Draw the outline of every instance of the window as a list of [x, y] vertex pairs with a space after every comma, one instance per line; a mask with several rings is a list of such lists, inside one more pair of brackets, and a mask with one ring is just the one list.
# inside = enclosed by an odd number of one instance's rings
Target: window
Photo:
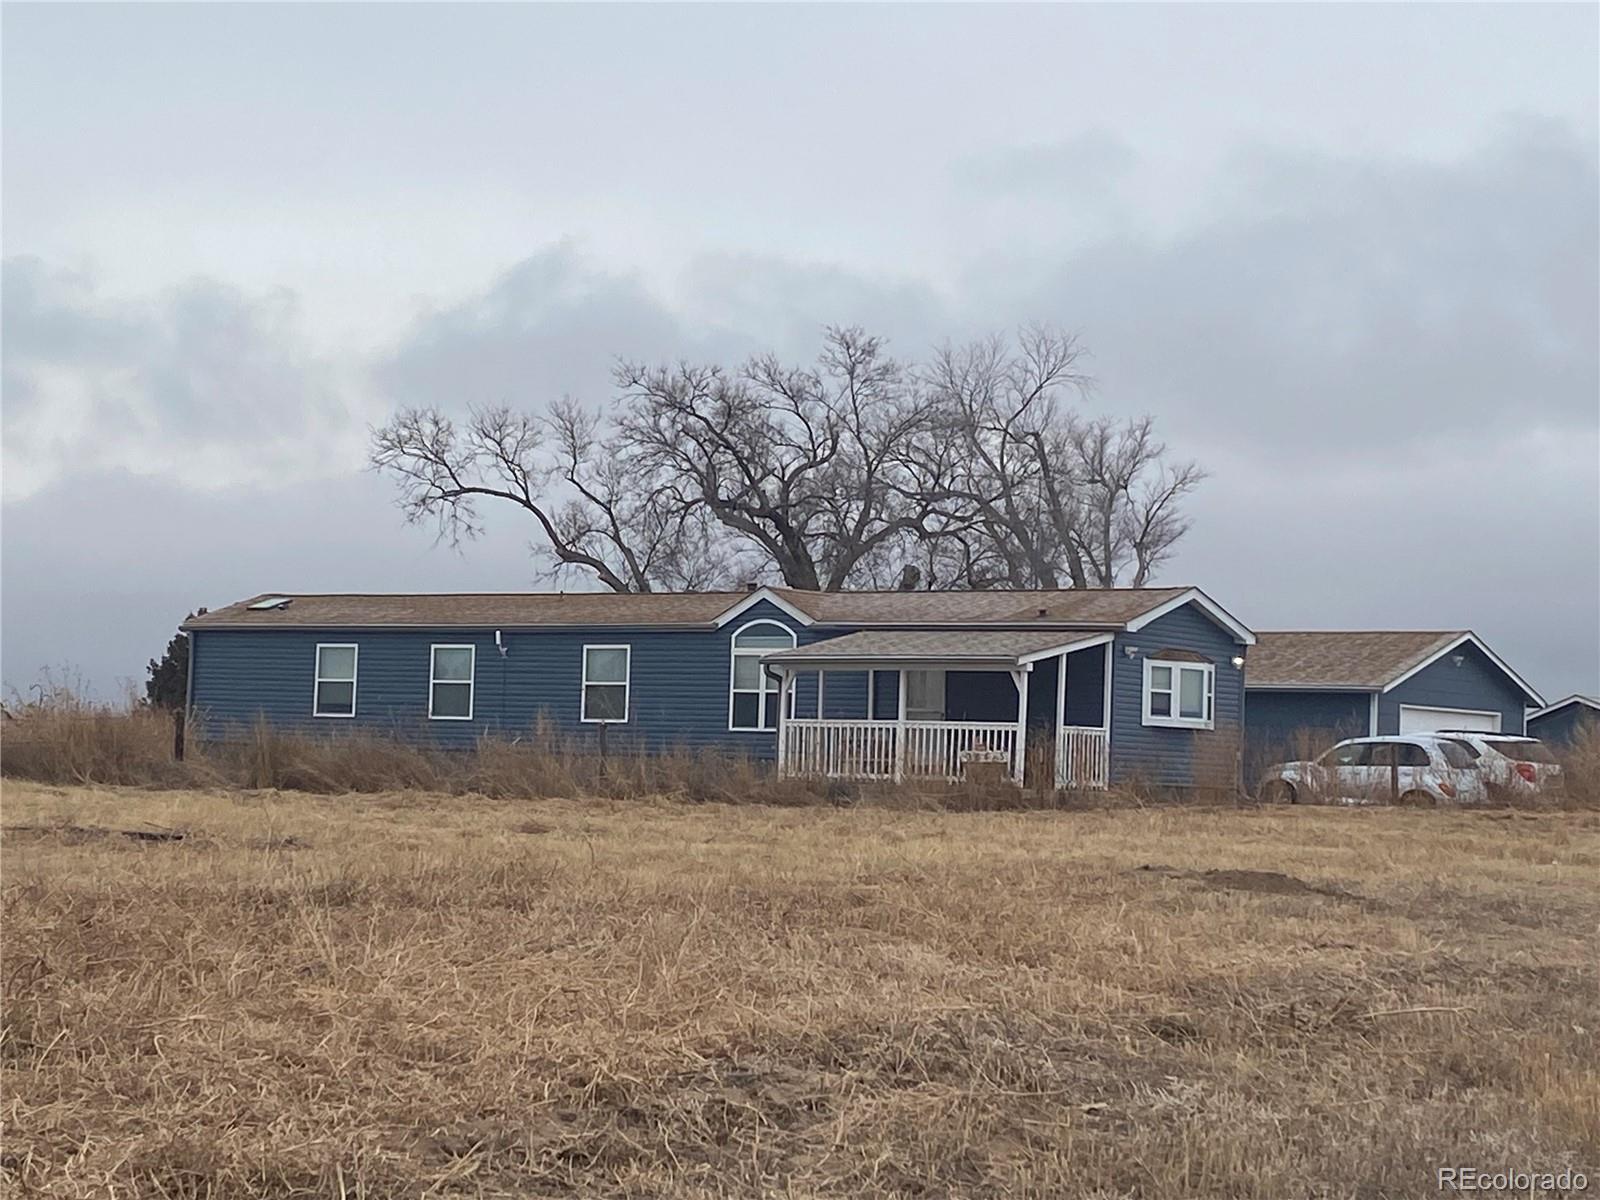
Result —
[[1325, 754], [1320, 761], [1322, 766], [1335, 767], [1346, 767], [1367, 766], [1371, 764], [1371, 758], [1374, 745], [1369, 742], [1357, 742], [1346, 745], [1336, 746]]
[[1145, 663], [1143, 724], [1148, 725], [1213, 729], [1215, 666], [1209, 663], [1189, 663], [1148, 659]]
[[631, 648], [627, 645], [585, 645], [583, 652], [581, 718], [582, 722], [627, 722], [628, 712]]
[[[780, 685], [762, 668], [761, 655], [775, 650], [795, 647], [795, 636], [783, 625], [769, 621], [758, 621], [743, 626], [733, 635], [730, 692], [730, 730], [776, 730]], [[791, 689], [788, 715], [793, 716], [793, 693]]]
[[475, 666], [475, 647], [471, 645], [433, 645], [431, 651], [430, 690], [429, 715], [431, 719], [448, 720], [468, 720], [472, 719]]
[[1478, 751], [1467, 743], [1456, 739], [1441, 739], [1439, 746], [1447, 766], [1453, 769], [1477, 769], [1480, 756]]
[[911, 721], [944, 721], [946, 708], [945, 675], [944, 670], [906, 670], [903, 675], [905, 690], [905, 717]]
[[[1403, 767], [1428, 767], [1431, 763], [1430, 756], [1424, 747], [1415, 743], [1399, 743], [1394, 745], [1394, 751], [1396, 758], [1396, 765]], [[1382, 765], [1389, 765], [1386, 758]]]
[[1507, 741], [1488, 739], [1485, 743], [1491, 748], [1512, 761], [1539, 764], [1555, 764], [1557, 760], [1549, 747], [1538, 741]]
[[353, 644], [318, 644], [316, 650], [313, 716], [322, 717], [354, 717], [355, 707], [358, 647]]

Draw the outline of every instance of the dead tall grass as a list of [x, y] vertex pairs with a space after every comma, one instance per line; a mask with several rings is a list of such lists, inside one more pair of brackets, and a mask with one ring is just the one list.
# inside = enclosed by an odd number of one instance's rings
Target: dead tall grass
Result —
[[1600, 813], [1241, 809], [966, 814], [612, 801], [514, 801], [406, 793], [335, 796], [55, 787], [8, 780], [4, 797], [0, 1191], [63, 1197], [792, 1197], [1355, 1198], [1433, 1194], [1436, 1166], [1600, 1171], [1600, 1067], [1593, 931], [1600, 920]]
[[1022, 791], [1008, 784], [955, 786], [923, 781], [905, 785], [777, 778], [768, 763], [732, 754], [675, 748], [643, 753], [619, 737], [611, 753], [599, 755], [591, 745], [540, 727], [516, 737], [486, 735], [463, 749], [441, 749], [401, 736], [358, 730], [320, 736], [278, 729], [264, 721], [204, 742], [190, 736], [184, 761], [175, 761], [173, 717], [157, 711], [72, 704], [35, 709], [4, 722], [0, 735], [0, 775], [54, 785], [114, 785], [171, 789], [218, 787], [336, 794], [416, 791], [497, 798], [598, 797], [612, 799], [665, 797], [704, 802], [810, 805], [867, 802], [903, 807], [946, 807], [960, 810], [1052, 806], [1086, 801], [1045, 791]]

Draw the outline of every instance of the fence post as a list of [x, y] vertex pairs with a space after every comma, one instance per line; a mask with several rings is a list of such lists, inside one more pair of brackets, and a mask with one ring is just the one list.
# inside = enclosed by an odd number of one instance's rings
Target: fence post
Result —
[[175, 761], [180, 762], [184, 761], [185, 751], [185, 712], [182, 708], [173, 710], [174, 726], [173, 755]]

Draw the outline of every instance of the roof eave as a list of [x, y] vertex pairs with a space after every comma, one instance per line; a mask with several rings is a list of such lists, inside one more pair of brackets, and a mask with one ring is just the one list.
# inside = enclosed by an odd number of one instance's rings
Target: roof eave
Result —
[[1248, 680], [1248, 665], [1246, 669], [1245, 691], [1317, 691], [1378, 693], [1384, 690], [1381, 686], [1370, 683], [1311, 683], [1289, 682], [1255, 683]]

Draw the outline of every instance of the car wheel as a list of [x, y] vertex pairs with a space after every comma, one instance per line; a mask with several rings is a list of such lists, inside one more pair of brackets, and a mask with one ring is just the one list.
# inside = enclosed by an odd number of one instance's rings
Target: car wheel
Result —
[[1262, 798], [1265, 803], [1276, 804], [1298, 804], [1298, 797], [1296, 789], [1289, 782], [1282, 780], [1273, 780], [1264, 785], [1262, 789]]
[[1412, 790], [1401, 795], [1399, 803], [1404, 806], [1417, 807], [1433, 807], [1436, 803], [1435, 798], [1427, 792], [1419, 790]]

